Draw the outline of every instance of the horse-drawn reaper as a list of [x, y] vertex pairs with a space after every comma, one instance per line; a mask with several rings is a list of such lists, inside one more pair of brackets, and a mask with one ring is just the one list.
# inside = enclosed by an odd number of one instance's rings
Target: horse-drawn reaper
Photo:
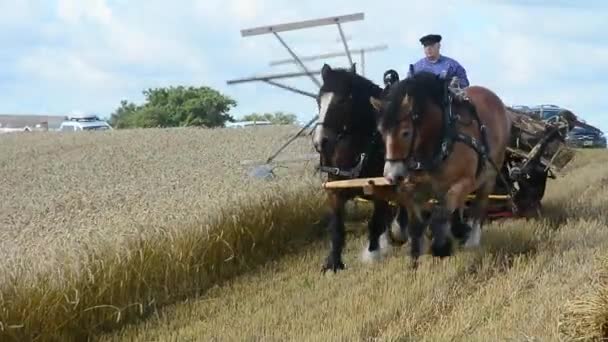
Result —
[[[322, 167], [327, 171], [334, 167], [336, 171], [324, 185], [330, 198], [341, 198], [339, 194], [353, 188], [361, 191], [378, 203], [383, 199], [397, 203], [402, 215], [399, 236], [402, 243], [406, 241], [404, 230], [406, 224], [411, 242], [411, 255], [415, 264], [422, 251], [422, 239], [424, 228], [430, 224], [433, 237], [431, 248], [433, 256], [445, 257], [452, 254], [450, 234], [459, 239], [466, 247], [479, 245], [482, 227], [488, 209], [498, 209], [502, 207], [520, 215], [537, 209], [544, 194], [546, 179], [569, 162], [574, 154], [564, 144], [565, 135], [578, 120], [571, 112], [566, 111], [551, 125], [506, 107], [498, 96], [486, 88], [475, 85], [466, 89], [463, 97], [455, 97], [449, 87], [448, 81], [429, 73], [420, 73], [399, 83], [386, 98], [356, 88], [354, 80], [362, 81], [360, 76], [332, 69], [325, 64], [323, 71], [325, 84], [332, 84], [319, 92], [320, 124], [315, 135], [315, 144], [322, 157]], [[367, 178], [345, 170], [357, 169], [369, 157], [360, 150], [369, 137], [380, 134], [382, 143], [374, 153], [384, 153], [385, 165], [383, 176]], [[331, 222], [330, 229], [332, 236], [332, 249], [324, 269], [342, 269], [341, 251], [344, 243], [344, 229]], [[369, 101], [374, 107], [375, 127], [365, 132], [353, 129], [357, 125], [371, 125], [370, 113], [364, 121], [360, 116], [363, 108], [368, 108], [361, 100], [362, 95], [370, 95]], [[386, 230], [386, 225], [370, 231], [370, 252], [376, 237]], [[496, 202], [491, 198], [505, 198]], [[335, 199], [332, 208], [337, 208]]]
[[[384, 232], [395, 243], [407, 242], [406, 226], [413, 238], [412, 255], [415, 260], [420, 253], [420, 239], [423, 226], [430, 222], [433, 234], [432, 254], [443, 256], [451, 254], [449, 232], [463, 243], [474, 246], [479, 242], [481, 228], [487, 209], [504, 209], [519, 214], [536, 211], [544, 194], [546, 179], [569, 162], [573, 154], [564, 145], [565, 133], [573, 127], [577, 117], [569, 113], [553, 124], [546, 124], [506, 108], [496, 94], [483, 87], [468, 87], [464, 93], [449, 91], [447, 81], [425, 73], [405, 80], [387, 97], [381, 88], [356, 72], [341, 24], [363, 19], [363, 13], [260, 27], [240, 31], [243, 37], [272, 33], [288, 51], [303, 72], [298, 74], [274, 75], [229, 81], [229, 84], [253, 81], [262, 81], [318, 100], [319, 116], [311, 120], [291, 141], [319, 118], [313, 139], [320, 158], [320, 170], [328, 174], [329, 181], [322, 186], [327, 190], [330, 213], [329, 229], [332, 243], [323, 271], [343, 269], [342, 252], [344, 245], [344, 204], [355, 196], [373, 201], [374, 210], [369, 226], [369, 243], [365, 252], [374, 259], [380, 255]], [[321, 71], [323, 78], [322, 85], [307, 68], [278, 33], [323, 25], [336, 25], [352, 69], [333, 69], [326, 64]], [[307, 75], [321, 89], [315, 94], [274, 82], [273, 79]], [[397, 229], [389, 232], [387, 228], [396, 215]], [[263, 176], [273, 169], [269, 166], [261, 169]], [[265, 162], [270, 163], [287, 144]]]

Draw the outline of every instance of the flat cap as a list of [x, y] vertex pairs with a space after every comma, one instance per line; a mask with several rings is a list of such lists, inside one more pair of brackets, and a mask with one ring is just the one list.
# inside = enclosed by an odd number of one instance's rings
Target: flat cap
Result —
[[421, 44], [425, 46], [433, 44], [441, 41], [442, 37], [441, 35], [435, 34], [429, 34], [420, 38], [420, 40]]

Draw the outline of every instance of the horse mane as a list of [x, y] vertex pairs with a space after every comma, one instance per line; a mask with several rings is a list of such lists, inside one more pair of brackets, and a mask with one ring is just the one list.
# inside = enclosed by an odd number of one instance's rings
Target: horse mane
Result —
[[326, 80], [320, 90], [322, 92], [336, 92], [352, 96], [353, 106], [353, 110], [351, 114], [353, 119], [351, 122], [353, 126], [351, 127], [357, 134], [366, 135], [370, 132], [373, 132], [377, 126], [378, 117], [375, 110], [368, 99], [371, 97], [381, 97], [383, 89], [372, 81], [361, 75], [354, 72], [349, 68], [331, 68], [331, 77]]
[[413, 98], [416, 111], [421, 112], [420, 107], [428, 100], [442, 107], [445, 81], [440, 78], [436, 75], [430, 72], [422, 71], [410, 77], [400, 81], [391, 88], [387, 96], [387, 105], [381, 118], [381, 129], [387, 129], [396, 126], [399, 120], [400, 107], [405, 96], [408, 95]]
[[[352, 86], [353, 98], [367, 97], [363, 100], [369, 102], [369, 96], [377, 97], [382, 93], [383, 89], [372, 81], [359, 74], [353, 73], [350, 69], [341, 67], [332, 68], [332, 72], [338, 80], [345, 80], [352, 79]], [[323, 84], [322, 90], [326, 90], [327, 85]]]

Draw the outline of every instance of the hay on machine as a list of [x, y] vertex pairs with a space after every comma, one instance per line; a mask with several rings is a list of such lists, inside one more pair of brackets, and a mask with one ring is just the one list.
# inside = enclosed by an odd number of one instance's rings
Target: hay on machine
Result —
[[[511, 138], [507, 153], [506, 159], [497, 178], [494, 192], [490, 196], [490, 206], [488, 210], [488, 217], [522, 216], [531, 216], [540, 215], [541, 203], [545, 193], [547, 179], [557, 177], [566, 165], [568, 165], [575, 155], [575, 150], [566, 145], [565, 139], [569, 131], [580, 122], [572, 112], [565, 110], [559, 113], [558, 117], [549, 123], [507, 106], [507, 112], [512, 122]], [[322, 183], [325, 190], [351, 188], [362, 188], [365, 195], [384, 198], [394, 203], [398, 192], [407, 191], [413, 191], [413, 185], [406, 180], [402, 185], [391, 185], [383, 177], [341, 180]], [[475, 193], [471, 193], [469, 199], [475, 198]], [[429, 205], [433, 204], [436, 200], [430, 199]]]

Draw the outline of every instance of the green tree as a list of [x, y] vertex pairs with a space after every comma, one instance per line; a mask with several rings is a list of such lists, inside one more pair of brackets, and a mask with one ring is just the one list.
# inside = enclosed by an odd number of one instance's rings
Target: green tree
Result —
[[283, 111], [278, 111], [273, 113], [263, 113], [265, 114], [254, 113], [246, 115], [242, 118], [242, 121], [268, 121], [274, 124], [295, 124], [297, 120], [296, 114], [281, 112]]
[[235, 100], [209, 87], [204, 86], [199, 88], [178, 86], [178, 87], [148, 89], [144, 91], [145, 101], [144, 105], [137, 105], [123, 100], [120, 105], [111, 116], [110, 123], [117, 128], [148, 127], [167, 127], [190, 126], [221, 127], [228, 121], [233, 122], [234, 118], [228, 114], [229, 110], [237, 104]]

